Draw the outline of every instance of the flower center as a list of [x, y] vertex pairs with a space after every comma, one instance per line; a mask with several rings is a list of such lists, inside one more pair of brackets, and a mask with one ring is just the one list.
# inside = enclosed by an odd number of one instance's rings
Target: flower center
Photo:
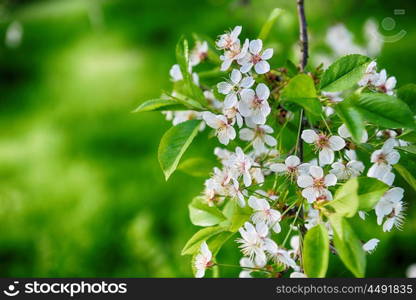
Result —
[[322, 189], [326, 188], [326, 186], [324, 182], [324, 179], [322, 178], [316, 178], [318, 179], [314, 179], [313, 184], [314, 188], [318, 189]]
[[382, 153], [378, 155], [376, 159], [376, 163], [382, 164], [380, 163], [384, 163], [388, 162], [386, 160], [386, 155], [383, 153]]
[[257, 54], [253, 55], [252, 54], [251, 61], [253, 64], [257, 64], [258, 62], [262, 60], [261, 56]]
[[329, 146], [329, 138], [325, 135], [322, 134], [318, 136], [318, 140], [316, 142], [316, 146], [321, 149]]

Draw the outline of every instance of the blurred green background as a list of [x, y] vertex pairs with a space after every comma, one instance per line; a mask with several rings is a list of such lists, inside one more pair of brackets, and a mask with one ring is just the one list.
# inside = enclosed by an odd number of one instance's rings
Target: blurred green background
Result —
[[[225, 30], [239, 24], [243, 25], [243, 36], [254, 38], [273, 7], [285, 8], [286, 12], [274, 27], [267, 43], [276, 49], [272, 67], [276, 67], [294, 54], [298, 32], [294, 0], [235, 1], [217, 0], [183, 0], [179, 1], [157, 0], [60, 0], [38, 1], [0, 0], [0, 276], [48, 276], [187, 277], [192, 275], [188, 257], [180, 257], [180, 250], [188, 238], [197, 230], [188, 219], [187, 204], [202, 188], [203, 178], [194, 178], [178, 172], [166, 183], [157, 162], [157, 147], [162, 134], [170, 125], [160, 113], [132, 114], [132, 110], [144, 100], [155, 97], [170, 87], [168, 72], [171, 65], [175, 63], [174, 47], [180, 36], [198, 32], [214, 38]], [[371, 0], [349, 1], [305, 0], [313, 53], [331, 53], [324, 41], [328, 27], [342, 21], [355, 34], [357, 44], [366, 43], [361, 28], [371, 16], [377, 24], [387, 17], [395, 18], [396, 28], [380, 32], [387, 36], [405, 30], [406, 36], [394, 43], [386, 43], [379, 57], [379, 64], [397, 77], [399, 85], [413, 81], [416, 68], [415, 50], [416, 34], [414, 23], [416, 5], [411, 1], [383, 1]], [[378, 250], [368, 258], [368, 276], [377, 277], [404, 276], [407, 265], [416, 262], [416, 208], [414, 196], [408, 197], [408, 218], [403, 231], [394, 230], [384, 235], [373, 219], [364, 223], [357, 221], [363, 240], [378, 236], [381, 240]], [[202, 136], [190, 151], [211, 154], [215, 142]], [[236, 264], [241, 254], [228, 244], [220, 259]], [[329, 276], [351, 276], [335, 259], [331, 266]], [[237, 276], [238, 268], [223, 271], [222, 276]], [[394, 9], [405, 9], [405, 15], [394, 15]]]

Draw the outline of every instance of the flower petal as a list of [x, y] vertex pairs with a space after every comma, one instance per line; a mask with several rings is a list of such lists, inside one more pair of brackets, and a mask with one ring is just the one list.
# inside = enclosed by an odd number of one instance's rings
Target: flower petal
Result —
[[292, 155], [288, 157], [285, 160], [285, 162], [286, 166], [291, 167], [296, 167], [300, 164], [300, 160], [299, 157], [295, 156], [296, 155]]
[[311, 176], [307, 175], [302, 175], [297, 178], [297, 183], [299, 187], [304, 188], [309, 187], [313, 185], [313, 178]]
[[334, 152], [332, 149], [328, 148], [323, 148], [319, 153], [319, 164], [322, 166], [326, 166], [324, 165], [330, 164], [334, 162]]
[[270, 66], [268, 62], [263, 60], [262, 60], [255, 64], [254, 68], [257, 74], [264, 74], [270, 71]]
[[261, 51], [262, 47], [262, 40], [258, 39], [254, 40], [252, 40], [249, 45], [249, 49], [251, 53], [256, 54], [257, 54]]
[[270, 92], [269, 88], [265, 85], [265, 84], [261, 83], [257, 85], [256, 89], [256, 93], [259, 99], [263, 100], [267, 100], [269, 98]]
[[313, 178], [318, 179], [322, 178], [324, 177], [324, 173], [322, 168], [318, 166], [311, 166], [309, 170], [310, 173]]
[[318, 138], [318, 136], [314, 130], [308, 129], [307, 130], [303, 130], [302, 135], [301, 133], [301, 138], [307, 143], [314, 143]]
[[338, 151], [344, 148], [346, 144], [345, 143], [344, 139], [338, 136], [331, 136], [329, 139], [329, 145], [332, 150], [337, 151]]
[[267, 60], [271, 58], [273, 55], [273, 49], [271, 48], [267, 48], [269, 49], [265, 49], [262, 55], [261, 54], [261, 58], [264, 60]]

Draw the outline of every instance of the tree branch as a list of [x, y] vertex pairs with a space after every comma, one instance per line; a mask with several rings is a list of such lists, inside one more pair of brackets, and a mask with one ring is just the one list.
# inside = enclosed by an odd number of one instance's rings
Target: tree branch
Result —
[[[297, 9], [299, 22], [300, 42], [301, 50], [300, 69], [302, 73], [305, 73], [305, 68], [307, 64], [308, 60], [308, 40], [307, 25], [304, 8], [304, 0], [297, 0]], [[303, 152], [303, 141], [300, 136], [307, 123], [304, 113], [303, 108], [300, 112], [300, 124], [298, 140], [298, 144], [299, 148], [298, 151], [300, 160], [303, 162], [304, 157]], [[301, 224], [299, 229], [300, 233], [300, 238], [301, 242], [300, 245], [301, 249], [300, 254], [301, 267], [303, 270], [302, 260], [303, 242], [303, 238], [306, 232], [306, 228], [304, 224]], [[303, 220], [304, 215], [304, 211], [301, 203], [300, 216]]]
[[308, 40], [307, 25], [304, 8], [304, 0], [297, 0], [297, 7], [299, 23], [300, 35], [301, 53], [302, 55], [300, 63], [301, 71], [304, 72], [307, 64], [308, 58]]

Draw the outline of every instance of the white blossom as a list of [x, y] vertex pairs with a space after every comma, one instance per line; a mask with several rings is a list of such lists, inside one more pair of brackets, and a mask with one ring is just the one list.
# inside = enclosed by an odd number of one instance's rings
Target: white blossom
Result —
[[291, 155], [286, 158], [284, 163], [276, 163], [271, 165], [270, 168], [273, 172], [279, 173], [283, 173], [287, 174], [291, 176], [297, 176], [301, 174], [307, 174], [309, 171], [309, 167], [312, 165], [308, 163], [303, 163], [301, 164], [300, 158], [294, 155]]
[[305, 274], [301, 272], [295, 272], [297, 271], [293, 272], [290, 274], [290, 278], [307, 278], [306, 274]]
[[406, 271], [406, 277], [409, 278], [416, 278], [416, 264], [413, 264], [409, 266]]
[[382, 197], [375, 207], [375, 211], [377, 216], [377, 224], [381, 225], [385, 216], [387, 216], [387, 218], [383, 225], [383, 231], [390, 231], [394, 225], [395, 226], [400, 229], [402, 225], [404, 216], [403, 215], [404, 210], [404, 206], [402, 201], [404, 190], [398, 187], [394, 187], [386, 192]]
[[251, 40], [249, 46], [249, 50], [245, 56], [239, 59], [238, 58], [238, 63], [243, 66], [239, 69], [243, 73], [250, 71], [254, 65], [254, 69], [257, 74], [262, 74], [267, 73], [270, 69], [270, 64], [266, 61], [273, 56], [273, 49], [269, 48], [262, 51], [263, 44], [262, 40], [259, 39], [255, 40]]
[[235, 44], [239, 43], [238, 35], [239, 36], [240, 35], [242, 28], [242, 26], [236, 26], [233, 30], [225, 33], [219, 36], [218, 40], [216, 42], [216, 46], [221, 50], [227, 50], [232, 48]]
[[345, 163], [343, 162], [336, 162], [331, 165], [332, 169], [331, 168], [330, 173], [334, 174], [336, 176], [338, 180], [345, 180], [349, 179], [353, 177], [358, 177], [364, 170], [364, 164], [360, 161], [353, 160]]
[[341, 137], [337, 136], [329, 136], [322, 133], [318, 134], [313, 130], [307, 129], [302, 132], [301, 137], [305, 142], [310, 144], [314, 144], [315, 148], [319, 151], [319, 163], [323, 166], [334, 162], [334, 151], [339, 151], [345, 147], [345, 141]]
[[238, 102], [238, 97], [243, 89], [250, 88], [254, 84], [254, 80], [251, 76], [243, 77], [239, 70], [233, 69], [230, 76], [230, 80], [221, 82], [217, 84], [217, 86], [219, 93], [226, 95], [224, 102], [224, 108], [230, 108], [236, 106]]
[[251, 223], [247, 222], [244, 225], [244, 227], [239, 229], [240, 234], [242, 238], [236, 240], [240, 245], [241, 250], [244, 255], [250, 258], [250, 260], [254, 261], [256, 265], [265, 265], [267, 261], [266, 251], [269, 253], [273, 253], [277, 252], [277, 246], [275, 242], [268, 237], [268, 228], [266, 224], [262, 223], [259, 223], [254, 227]]
[[246, 257], [242, 257], [240, 260], [240, 266], [244, 269], [240, 272], [239, 277], [242, 278], [252, 278], [251, 273], [252, 271], [253, 273], [253, 269], [259, 269], [265, 266], [263, 265], [256, 265], [250, 258]]
[[281, 228], [279, 222], [281, 217], [281, 213], [274, 209], [270, 208], [270, 205], [267, 200], [261, 198], [257, 198], [253, 196], [250, 196], [248, 203], [250, 207], [254, 210], [254, 212], [251, 217], [254, 224], [260, 223], [264, 223], [273, 229], [277, 233], [281, 232]]
[[378, 77], [377, 70], [377, 63], [374, 61], [372, 61], [367, 67], [365, 72], [362, 78], [358, 83], [358, 85], [363, 86], [365, 86], [373, 84], [377, 81]]
[[256, 86], [256, 91], [249, 89], [245, 89], [241, 91], [241, 100], [239, 104], [239, 110], [242, 116], [246, 117], [250, 117], [254, 124], [264, 124], [266, 121], [266, 117], [270, 114], [271, 109], [267, 100], [268, 100], [270, 93], [269, 88], [265, 84], [261, 83]]
[[191, 52], [189, 56], [189, 63], [191, 66], [195, 66], [198, 65], [201, 61], [205, 60], [208, 54], [208, 44], [206, 41], [200, 42], [202, 41], [197, 41], [195, 46], [193, 50]]
[[252, 142], [254, 149], [257, 154], [265, 152], [267, 150], [266, 145], [271, 146], [269, 147], [274, 147], [277, 143], [276, 139], [272, 136], [273, 130], [270, 126], [266, 125], [257, 125], [250, 123], [252, 122], [247, 122], [247, 125], [251, 128], [244, 128], [239, 131], [240, 139], [244, 141], [248, 141]]
[[297, 271], [299, 270], [299, 266], [296, 263], [290, 256], [289, 252], [287, 250], [281, 249], [277, 249], [277, 251], [272, 254], [272, 258], [275, 263], [279, 263], [291, 268]]
[[363, 250], [371, 254], [376, 248], [380, 240], [375, 238], [368, 240], [363, 246], [362, 245]]
[[203, 114], [203, 118], [207, 125], [216, 130], [216, 134], [221, 144], [228, 145], [229, 141], [235, 139], [236, 135], [236, 132], [232, 125], [228, 121], [228, 120], [225, 116], [221, 115], [216, 115], [210, 112], [204, 112]]
[[333, 174], [328, 174], [324, 177], [324, 172], [322, 168], [317, 166], [310, 166], [309, 171], [310, 175], [302, 175], [298, 177], [297, 181], [298, 187], [304, 188], [302, 192], [302, 196], [306, 198], [310, 204], [316, 200], [332, 200], [332, 195], [327, 188], [336, 184], [337, 180], [336, 176]]
[[[351, 138], [352, 136], [350, 132], [346, 126], [347, 125], [343, 124], [338, 128], [338, 133], [342, 138], [347, 139]], [[364, 130], [362, 134], [362, 136], [360, 142], [362, 143], [366, 143], [368, 140], [368, 134], [366, 130]]]
[[200, 278], [204, 277], [206, 269], [213, 265], [212, 258], [212, 254], [208, 247], [208, 246], [205, 241], [200, 245], [200, 250], [196, 257], [195, 256], [194, 265], [196, 272], [195, 277]]
[[399, 152], [394, 149], [395, 142], [394, 139], [388, 139], [383, 145], [381, 149], [374, 151], [371, 156], [371, 162], [374, 164], [370, 168], [367, 174], [368, 177], [378, 178], [379, 179], [383, 179], [386, 174], [390, 173], [391, 169], [391, 165], [395, 164], [399, 161], [400, 157]]
[[243, 150], [239, 147], [237, 147], [235, 152], [232, 156], [230, 160], [230, 169], [234, 178], [237, 179], [241, 176], [243, 176], [243, 181], [245, 185], [246, 186], [250, 186], [252, 183], [252, 177], [250, 173], [250, 170], [253, 164], [253, 163], [252, 159], [248, 156], [244, 154]]

